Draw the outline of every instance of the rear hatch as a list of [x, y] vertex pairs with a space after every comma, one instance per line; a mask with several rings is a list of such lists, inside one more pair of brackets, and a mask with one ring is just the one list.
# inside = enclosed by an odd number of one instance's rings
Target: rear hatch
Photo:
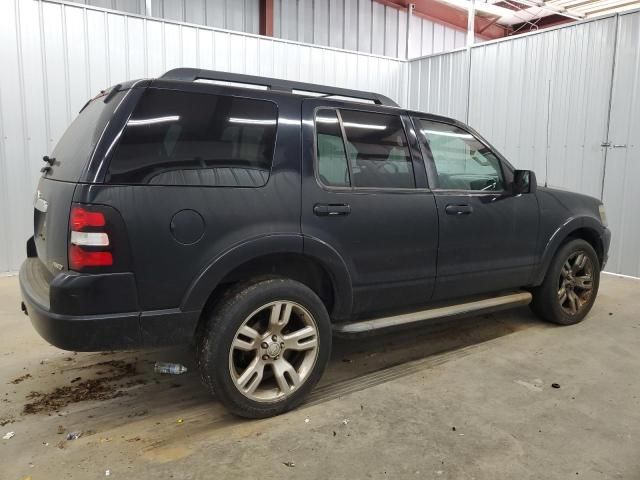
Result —
[[76, 184], [83, 179], [93, 152], [116, 109], [126, 94], [126, 90], [111, 93], [105, 92], [88, 102], [62, 136], [51, 155], [48, 163], [44, 163], [44, 172], [39, 182], [34, 201], [34, 240], [38, 257], [49, 272], [53, 274], [68, 269], [68, 230], [70, 210]]

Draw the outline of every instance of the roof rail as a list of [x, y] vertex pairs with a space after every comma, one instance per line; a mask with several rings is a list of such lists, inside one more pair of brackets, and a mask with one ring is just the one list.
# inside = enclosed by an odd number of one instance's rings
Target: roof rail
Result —
[[398, 107], [397, 103], [384, 95], [368, 92], [301, 82], [291, 81], [259, 76], [232, 73], [192, 68], [176, 68], [167, 72], [159, 78], [166, 80], [191, 81], [201, 80], [241, 85], [297, 94], [313, 97], [335, 97], [340, 100], [363, 101], [380, 105]]

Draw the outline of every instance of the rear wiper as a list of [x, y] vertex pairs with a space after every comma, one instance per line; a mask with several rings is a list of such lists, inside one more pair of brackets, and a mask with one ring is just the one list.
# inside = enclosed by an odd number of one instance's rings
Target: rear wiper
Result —
[[89, 99], [79, 111], [78, 114], [82, 113], [83, 110], [89, 105], [92, 100], [93, 99]]

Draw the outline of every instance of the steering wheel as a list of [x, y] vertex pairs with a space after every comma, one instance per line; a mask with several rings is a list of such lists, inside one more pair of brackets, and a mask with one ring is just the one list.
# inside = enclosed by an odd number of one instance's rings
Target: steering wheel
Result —
[[497, 180], [493, 179], [491, 179], [487, 181], [487, 185], [481, 189], [481, 191], [494, 190], [496, 190], [495, 189], [497, 185]]

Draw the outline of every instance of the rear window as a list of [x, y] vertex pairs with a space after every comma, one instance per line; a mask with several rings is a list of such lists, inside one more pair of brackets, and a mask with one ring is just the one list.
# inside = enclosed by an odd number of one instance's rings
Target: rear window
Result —
[[169, 90], [149, 89], [138, 104], [126, 126], [109, 168], [107, 179], [108, 183], [131, 184], [221, 186], [258, 187], [267, 183], [272, 163], [277, 125], [277, 108], [273, 102], [220, 95], [192, 93]]
[[340, 110], [341, 117], [346, 139], [346, 148], [351, 166], [353, 186], [358, 187], [389, 188], [415, 188], [414, 173], [407, 141], [400, 116], [349, 110]]
[[[126, 91], [121, 91], [110, 98], [104, 95], [93, 100], [85, 107], [67, 129], [52, 152], [51, 157], [55, 158], [55, 161], [46, 178], [67, 181], [78, 181], [101, 135], [119, 103], [126, 94]], [[105, 98], [109, 98], [108, 102], [104, 103]]]
[[316, 132], [316, 141], [317, 173], [320, 180], [325, 186], [363, 188], [408, 189], [415, 188], [415, 180], [412, 162], [402, 122], [399, 116], [343, 109], [336, 110], [318, 110], [315, 118]]

